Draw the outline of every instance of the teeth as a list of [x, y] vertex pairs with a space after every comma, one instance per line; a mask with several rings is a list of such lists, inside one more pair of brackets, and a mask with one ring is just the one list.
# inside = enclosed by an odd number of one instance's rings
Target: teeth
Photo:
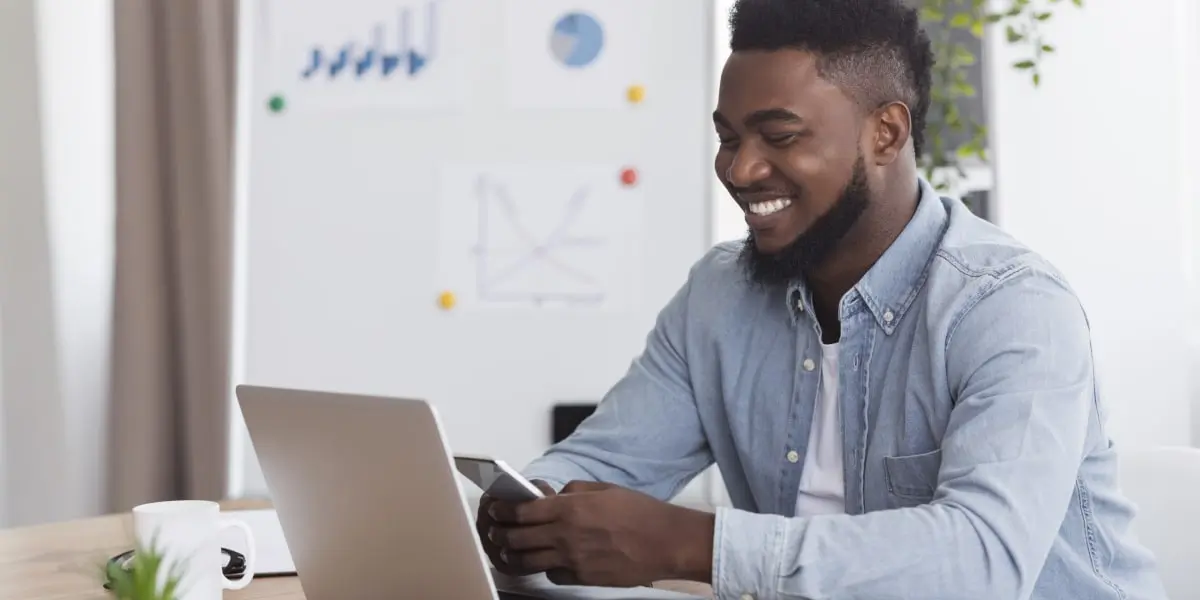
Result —
[[766, 216], [779, 211], [791, 205], [792, 201], [788, 198], [779, 198], [772, 200], [753, 203], [748, 205], [749, 212], [761, 216]]

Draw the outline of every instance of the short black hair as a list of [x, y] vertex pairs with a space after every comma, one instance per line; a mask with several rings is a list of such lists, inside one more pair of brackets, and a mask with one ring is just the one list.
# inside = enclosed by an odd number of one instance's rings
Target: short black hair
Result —
[[934, 60], [929, 37], [920, 24], [918, 11], [899, 0], [736, 0], [729, 16], [731, 51], [796, 49], [816, 54], [819, 75], [842, 89], [867, 110], [873, 110], [890, 102], [899, 101], [907, 104], [911, 117], [911, 133], [917, 157], [923, 152], [926, 117], [930, 103], [931, 72]]

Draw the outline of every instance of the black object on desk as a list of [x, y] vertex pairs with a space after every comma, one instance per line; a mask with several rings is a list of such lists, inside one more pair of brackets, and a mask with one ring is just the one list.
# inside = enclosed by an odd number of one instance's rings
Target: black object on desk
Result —
[[569, 403], [555, 405], [552, 410], [552, 443], [557, 443], [565, 439], [588, 417], [595, 411], [597, 405], [593, 403]]
[[[237, 580], [243, 577], [246, 571], [246, 563], [245, 556], [240, 552], [226, 548], [220, 549], [227, 559], [222, 568], [223, 575], [230, 580]], [[135, 550], [130, 550], [111, 558], [108, 562], [110, 567], [116, 566], [123, 570], [128, 571], [134, 555]], [[103, 588], [112, 590], [112, 582], [107, 568], [105, 574], [105, 582]]]

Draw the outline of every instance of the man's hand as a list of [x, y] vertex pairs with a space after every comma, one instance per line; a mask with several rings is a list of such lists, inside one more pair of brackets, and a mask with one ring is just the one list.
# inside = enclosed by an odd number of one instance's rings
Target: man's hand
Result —
[[492, 514], [491, 531], [480, 533], [490, 540], [503, 564], [502, 572], [529, 573], [545, 572], [554, 583], [622, 587], [644, 586], [666, 579], [684, 579], [706, 582], [710, 581], [715, 515], [670, 504], [631, 490], [606, 484], [572, 482], [555, 496], [519, 504], [490, 503], [488, 509]]
[[[497, 524], [491, 515], [491, 507], [501, 502], [489, 496], [485, 493], [481, 498], [478, 510], [476, 528], [484, 550], [495, 568], [503, 574], [511, 576], [522, 576], [536, 573], [536, 571], [526, 572], [519, 570], [503, 559], [504, 550], [489, 538], [489, 532], [496, 528]], [[547, 498], [555, 496], [555, 491], [544, 481], [536, 480], [531, 482], [542, 491]]]

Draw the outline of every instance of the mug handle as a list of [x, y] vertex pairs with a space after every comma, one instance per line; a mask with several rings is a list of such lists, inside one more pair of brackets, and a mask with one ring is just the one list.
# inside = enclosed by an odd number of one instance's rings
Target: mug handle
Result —
[[256, 561], [256, 548], [254, 536], [249, 526], [243, 521], [230, 518], [221, 518], [218, 523], [219, 530], [231, 527], [241, 530], [247, 541], [246, 563], [244, 573], [239, 580], [231, 580], [222, 573], [222, 588], [230, 590], [240, 590], [250, 584], [254, 577]]

